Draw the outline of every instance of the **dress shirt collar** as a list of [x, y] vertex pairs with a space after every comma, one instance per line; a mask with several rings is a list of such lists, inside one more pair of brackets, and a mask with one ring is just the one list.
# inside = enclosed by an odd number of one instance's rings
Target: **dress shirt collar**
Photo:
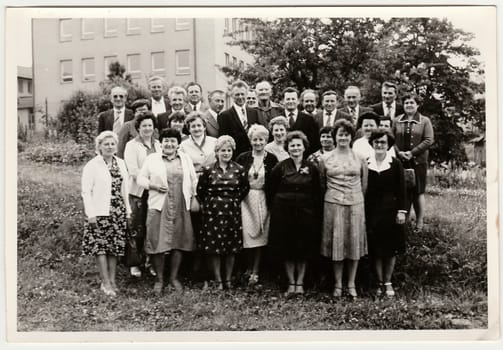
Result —
[[208, 110], [210, 114], [214, 117], [215, 120], [217, 120], [218, 113], [213, 110], [214, 109], [209, 108]]
[[[420, 124], [420, 115], [417, 111], [413, 117], [412, 116], [411, 122]], [[405, 114], [403, 114], [398, 120], [398, 122], [405, 123], [409, 122], [408, 121], [408, 116]]]
[[368, 169], [371, 170], [375, 171], [379, 173], [388, 169], [390, 169], [392, 161], [392, 157], [390, 153], [386, 151], [386, 155], [383, 161], [379, 167], [378, 165], [375, 156], [375, 155], [368, 158]]
[[294, 120], [296, 120], [298, 115], [298, 109], [296, 109], [292, 111], [285, 110], [285, 115], [288, 119], [291, 112], [292, 114], [293, 112], [293, 116]]

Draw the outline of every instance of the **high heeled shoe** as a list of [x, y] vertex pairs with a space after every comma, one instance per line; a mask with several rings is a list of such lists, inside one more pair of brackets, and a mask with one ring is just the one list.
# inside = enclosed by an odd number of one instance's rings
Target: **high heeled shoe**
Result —
[[350, 298], [354, 300], [357, 299], [358, 295], [356, 291], [356, 288], [354, 287], [348, 287], [348, 291], [347, 289], [348, 294], [350, 297]]
[[333, 291], [332, 295], [334, 298], [338, 298], [342, 297], [342, 287], [334, 287], [334, 291]]
[[387, 282], [385, 283], [384, 284], [385, 290], [385, 294], [386, 296], [391, 298], [395, 296], [395, 292], [392, 286], [392, 284], [391, 282]]
[[117, 295], [115, 291], [111, 288], [107, 288], [103, 283], [101, 283], [100, 288], [103, 293], [108, 296], [115, 297]]

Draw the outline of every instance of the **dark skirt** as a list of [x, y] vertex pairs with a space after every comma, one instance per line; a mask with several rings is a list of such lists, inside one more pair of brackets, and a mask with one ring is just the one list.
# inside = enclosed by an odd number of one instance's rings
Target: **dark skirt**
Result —
[[396, 218], [397, 210], [395, 209], [383, 208], [382, 206], [378, 207], [367, 207], [366, 210], [367, 234], [369, 252], [371, 256], [381, 258], [392, 257], [405, 252], [406, 235], [405, 232], [405, 225], [400, 225], [396, 224]]
[[426, 182], [427, 174], [427, 164], [425, 163], [421, 163], [419, 164], [415, 164], [414, 166], [416, 181], [416, 186], [413, 193], [417, 195], [425, 193]]
[[300, 201], [302, 200], [288, 200], [276, 197], [272, 206], [268, 250], [272, 256], [279, 259], [289, 261], [310, 259], [318, 254], [320, 241], [319, 232], [320, 223], [317, 218], [315, 209], [312, 200]]

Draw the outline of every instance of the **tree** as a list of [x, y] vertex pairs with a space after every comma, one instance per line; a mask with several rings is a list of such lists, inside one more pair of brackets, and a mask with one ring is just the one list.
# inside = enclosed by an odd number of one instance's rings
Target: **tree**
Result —
[[363, 104], [380, 102], [380, 84], [387, 80], [395, 81], [400, 87], [401, 92], [414, 91], [423, 98], [421, 111], [431, 117], [435, 130], [437, 140], [432, 150], [433, 159], [440, 161], [455, 159], [463, 160], [461, 123], [471, 123], [483, 129], [485, 125], [484, 100], [476, 97], [484, 93], [484, 85], [471, 79], [474, 74], [483, 75], [483, 69], [474, 57], [479, 52], [467, 44], [472, 35], [455, 28], [447, 19], [427, 18], [393, 18], [387, 21], [373, 18], [282, 18], [273, 20], [259, 19], [242, 19], [255, 33], [253, 40], [233, 40], [230, 45], [238, 45], [253, 56], [255, 63], [241, 72], [237, 67], [222, 67], [222, 71], [232, 79], [240, 78], [252, 83], [265, 79], [272, 81], [278, 91], [287, 86], [295, 86], [300, 90], [311, 87], [318, 90], [335, 89], [341, 95], [347, 85], [359, 85], [363, 93]]

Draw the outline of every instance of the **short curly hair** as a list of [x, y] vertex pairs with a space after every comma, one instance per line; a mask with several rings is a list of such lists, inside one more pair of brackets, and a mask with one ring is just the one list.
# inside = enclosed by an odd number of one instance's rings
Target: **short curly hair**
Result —
[[290, 142], [296, 139], [298, 139], [302, 140], [305, 150], [306, 151], [308, 150], [309, 146], [309, 142], [306, 136], [302, 131], [296, 130], [294, 131], [288, 132], [284, 145], [285, 150], [288, 151], [288, 146]]
[[163, 139], [168, 138], [176, 138], [179, 145], [181, 142], [181, 135], [179, 131], [173, 128], [171, 128], [167, 127], [169, 128], [165, 128], [160, 132], [159, 139], [159, 140], [162, 144]]
[[96, 154], [102, 155], [101, 154], [100, 147], [103, 141], [108, 138], [113, 138], [117, 146], [118, 142], [118, 137], [116, 133], [112, 131], [108, 130], [105, 130], [100, 133], [95, 139], [95, 148]]
[[223, 146], [228, 145], [230, 146], [233, 151], [235, 151], [236, 147], [236, 145], [235, 141], [231, 136], [227, 135], [221, 135], [217, 140], [215, 144], [215, 148], [214, 150], [216, 154]]
[[372, 130], [372, 131], [368, 141], [371, 146], [373, 147], [372, 142], [373, 144], [373, 141], [380, 138], [384, 136], [387, 136], [388, 148], [389, 150], [395, 143], [395, 139], [391, 133], [387, 129], [383, 128], [379, 128]]
[[349, 121], [345, 119], [340, 119], [335, 122], [334, 127], [332, 132], [332, 136], [334, 140], [335, 144], [336, 142], [336, 135], [339, 129], [343, 129], [345, 131], [349, 134], [350, 134], [352, 141], [355, 135], [355, 129], [352, 123]]
[[151, 112], [145, 112], [136, 117], [134, 126], [137, 131], [139, 131], [140, 126], [143, 121], [149, 119], [151, 119], [153, 123], [153, 127], [155, 128], [157, 127], [157, 123], [155, 115]]
[[250, 127], [247, 134], [250, 141], [255, 136], [253, 135], [257, 135], [257, 134], [262, 137], [267, 141], [269, 137], [269, 131], [262, 125], [258, 124], [254, 124], [250, 126]]

